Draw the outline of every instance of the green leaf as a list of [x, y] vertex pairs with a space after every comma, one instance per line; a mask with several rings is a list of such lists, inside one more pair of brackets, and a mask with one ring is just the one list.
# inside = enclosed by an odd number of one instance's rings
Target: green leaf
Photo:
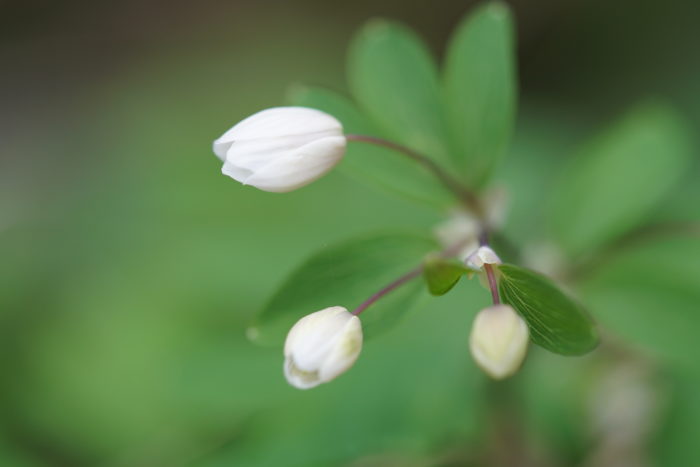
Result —
[[424, 264], [423, 275], [430, 293], [437, 296], [445, 294], [450, 291], [463, 275], [472, 272], [463, 265], [457, 261], [445, 258], [437, 254], [427, 256]]
[[700, 199], [700, 183], [696, 183], [700, 178], [700, 167], [696, 164], [685, 176], [685, 183], [675, 187], [673, 191], [656, 210], [652, 221], [663, 222], [692, 222], [697, 224], [700, 220], [700, 211], [696, 201]]
[[444, 119], [439, 82], [435, 64], [426, 46], [409, 28], [397, 23], [376, 19], [369, 22], [355, 37], [350, 47], [348, 68], [349, 82], [353, 95], [361, 107], [377, 124], [387, 138], [406, 145], [434, 159], [449, 162], [446, 124]]
[[700, 301], [700, 234], [687, 231], [684, 226], [679, 226], [679, 231], [672, 233], [667, 231], [659, 232], [659, 237], [652, 237], [641, 239], [634, 243], [630, 242], [623, 248], [609, 254], [589, 273], [589, 277], [582, 283], [586, 287], [597, 287], [640, 286], [652, 289], [661, 287], [697, 294]]
[[598, 337], [592, 320], [582, 307], [566, 295], [548, 278], [534, 271], [508, 264], [499, 265], [500, 278], [499, 289], [502, 300], [513, 307], [522, 315], [529, 325], [532, 341], [546, 349], [559, 354], [568, 355], [582, 355], [594, 349], [598, 343]]
[[697, 318], [698, 304], [700, 300], [700, 237], [675, 237], [642, 244], [621, 253], [611, 258], [580, 286], [586, 302], [605, 328], [628, 343], [670, 364], [692, 369], [697, 367], [697, 356], [695, 351], [700, 333], [700, 322]]
[[514, 123], [517, 98], [513, 24], [510, 8], [504, 3], [495, 1], [486, 3], [467, 16], [458, 27], [448, 47], [444, 76], [448, 122], [455, 145], [454, 156], [464, 179], [475, 186], [481, 184], [486, 180], [502, 157], [509, 144]]
[[[361, 142], [350, 142], [343, 162], [340, 167], [351, 175], [370, 182], [401, 195], [439, 207], [444, 207], [454, 203], [454, 198], [435, 177], [414, 161], [395, 151]], [[341, 95], [325, 89], [316, 87], [296, 86], [289, 92], [289, 100], [295, 105], [315, 108], [331, 114], [342, 122], [346, 133], [351, 134], [378, 135], [380, 131], [363, 115], [350, 100]]]
[[607, 131], [582, 149], [564, 173], [557, 188], [552, 194], [552, 229], [559, 242], [572, 255], [580, 254], [600, 246], [644, 222], [659, 202], [675, 187], [688, 166], [691, 153], [688, 131], [680, 117], [669, 108], [660, 104], [649, 103], [637, 108]]
[[652, 459], [652, 465], [665, 466], [682, 466], [694, 463], [693, 459], [700, 459], [700, 444], [697, 440], [697, 422], [700, 417], [700, 400], [697, 396], [697, 389], [700, 385], [700, 374], [696, 363], [694, 371], [688, 372], [677, 372], [671, 373], [667, 371], [662, 372], [664, 379], [662, 403], [656, 401], [656, 404], [661, 404], [664, 410], [663, 427], [655, 438], [653, 444], [649, 445]]
[[[254, 321], [249, 331], [250, 339], [263, 344], [282, 344], [287, 333], [293, 324], [303, 316], [330, 306], [342, 306], [351, 311], [376, 292], [419, 265], [422, 258], [437, 246], [432, 238], [407, 234], [381, 234], [353, 240], [325, 248], [313, 256], [293, 272]], [[406, 284], [391, 292], [369, 308], [361, 316], [365, 338], [389, 326], [414, 303], [422, 287], [411, 284]]]

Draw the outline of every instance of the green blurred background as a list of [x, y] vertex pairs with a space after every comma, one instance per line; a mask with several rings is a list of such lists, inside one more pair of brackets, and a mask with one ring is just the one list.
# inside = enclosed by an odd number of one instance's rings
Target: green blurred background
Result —
[[[510, 387], [492, 386], [471, 363], [466, 342], [473, 313], [488, 302], [472, 283], [412, 311], [395, 330], [367, 344], [355, 368], [336, 382], [305, 393], [293, 389], [283, 380], [281, 350], [254, 346], [245, 339], [246, 324], [288, 272], [311, 251], [354, 234], [390, 227], [432, 227], [442, 216], [335, 172], [305, 189], [283, 196], [243, 187], [222, 175], [210, 142], [243, 117], [266, 107], [283, 104], [288, 87], [301, 81], [345, 91], [344, 54], [353, 32], [368, 19], [379, 15], [402, 20], [418, 31], [440, 57], [452, 29], [475, 2], [368, 0], [350, 2], [294, 1], [168, 2], [163, 0], [106, 2], [36, 0], [0, 3], [0, 284], [0, 466], [335, 466], [582, 465], [587, 466], [700, 465], [696, 426], [700, 416], [694, 346], [686, 345], [690, 365], [625, 364], [627, 349], [574, 359], [553, 356], [533, 348], [526, 367]], [[518, 23], [521, 96], [517, 135], [501, 175], [518, 198], [508, 232], [520, 245], [537, 234], [530, 210], [546, 197], [547, 179], [576, 146], [641, 97], [660, 96], [675, 105], [697, 132], [700, 121], [699, 3], [687, 1], [558, 1], [512, 2]], [[688, 183], [658, 214], [660, 219], [698, 219], [698, 162]], [[608, 459], [603, 448], [616, 434], [629, 434], [632, 452]], [[510, 391], [509, 404], [492, 405], [498, 391]], [[624, 417], [601, 416], [620, 407]]]

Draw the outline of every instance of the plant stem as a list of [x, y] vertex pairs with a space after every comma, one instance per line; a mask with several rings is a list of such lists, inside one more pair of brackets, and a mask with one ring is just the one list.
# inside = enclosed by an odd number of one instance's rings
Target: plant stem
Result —
[[[385, 295], [421, 274], [423, 271], [423, 264], [411, 270], [390, 283], [372, 295], [355, 309], [351, 313], [357, 316]], [[464, 240], [456, 243], [442, 252], [441, 256], [448, 257], [452, 256], [466, 246]]]
[[496, 279], [492, 264], [484, 264], [484, 268], [488, 279], [489, 287], [491, 292], [494, 306], [500, 304], [500, 298]]
[[419, 275], [423, 272], [423, 266], [421, 265], [398, 278], [375, 293], [362, 303], [356, 309], [352, 311], [352, 314], [357, 316], [385, 295]]
[[484, 216], [483, 210], [477, 195], [448, 174], [436, 163], [431, 159], [415, 151], [408, 147], [380, 138], [364, 135], [350, 134], [345, 136], [348, 141], [362, 142], [388, 148], [401, 153], [420, 164], [425, 168], [431, 172], [453, 193], [481, 220]]
[[[486, 273], [494, 305], [500, 304], [500, 298], [496, 279], [494, 270], [492, 264], [485, 263], [483, 266]], [[480, 227], [479, 238], [479, 242], [480, 246], [489, 246], [489, 229], [482, 224]]]
[[480, 247], [481, 246], [489, 246], [489, 229], [482, 223], [480, 223], [479, 228], [479, 232], [478, 237]]
[[[354, 134], [346, 134], [346, 140], [352, 142], [361, 142], [387, 148], [400, 153], [417, 162], [437, 177], [444, 186], [459, 198], [464, 205], [474, 214], [480, 225], [479, 232], [479, 244], [488, 245], [489, 230], [485, 221], [485, 214], [480, 201], [477, 195], [447, 173], [436, 163], [431, 159], [420, 153], [406, 146], [383, 139], [371, 136]], [[375, 293], [352, 311], [352, 315], [359, 315], [384, 296], [422, 273], [423, 269], [421, 265], [398, 278]], [[494, 271], [491, 265], [485, 264], [484, 266], [489, 282], [494, 304], [499, 304], [500, 302]], [[449, 255], [457, 246], [444, 251], [442, 255]]]

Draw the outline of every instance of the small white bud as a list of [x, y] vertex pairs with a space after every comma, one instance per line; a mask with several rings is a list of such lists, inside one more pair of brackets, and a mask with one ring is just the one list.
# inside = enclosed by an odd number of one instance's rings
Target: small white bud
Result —
[[479, 222], [470, 214], [464, 211], [455, 210], [448, 219], [434, 228], [434, 233], [441, 245], [445, 249], [453, 248], [457, 245], [460, 245], [460, 250], [455, 254], [459, 259], [463, 261], [479, 246], [478, 236], [479, 230]]
[[325, 174], [341, 161], [346, 149], [346, 140], [341, 123], [330, 115], [315, 109], [300, 107], [278, 107], [261, 111], [243, 120], [230, 129], [213, 143], [213, 151], [224, 163], [221, 172], [246, 185], [251, 185], [265, 191], [276, 192], [288, 192], [309, 184]]
[[466, 265], [470, 268], [476, 271], [481, 271], [484, 264], [501, 264], [502, 262], [494, 250], [487, 246], [481, 246], [467, 257], [466, 261]]
[[308, 389], [331, 380], [350, 368], [358, 357], [362, 347], [363, 336], [360, 319], [342, 307], [334, 306], [310, 314], [300, 319], [291, 329], [285, 341], [284, 354], [284, 374], [290, 384], [300, 389]]
[[529, 331], [526, 323], [509, 305], [495, 305], [479, 311], [474, 321], [470, 337], [470, 350], [475, 361], [487, 374], [496, 379], [502, 379], [512, 375], [519, 369], [526, 354], [529, 337]]

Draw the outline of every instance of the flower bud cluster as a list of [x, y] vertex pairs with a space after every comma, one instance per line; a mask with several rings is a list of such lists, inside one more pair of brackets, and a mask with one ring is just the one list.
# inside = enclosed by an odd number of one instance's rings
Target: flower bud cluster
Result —
[[[245, 185], [251, 185], [265, 191], [286, 192], [300, 188], [323, 176], [340, 162], [344, 156], [347, 142], [341, 123], [332, 116], [318, 110], [302, 107], [278, 107], [261, 111], [236, 124], [213, 143], [213, 151], [223, 162], [222, 172]], [[464, 212], [458, 212], [435, 232], [442, 243], [460, 248], [454, 252], [492, 293], [494, 305], [480, 311], [474, 321], [469, 340], [469, 345], [474, 361], [490, 376], [497, 379], [508, 377], [518, 370], [525, 356], [529, 339], [528, 326], [512, 307], [499, 303], [495, 267], [502, 262], [493, 249], [479, 245], [482, 222], [487, 222], [489, 228], [502, 222], [505, 203], [503, 192], [495, 191], [487, 200], [489, 217], [480, 221]], [[300, 389], [309, 389], [334, 379], [352, 366], [361, 352], [363, 337], [360, 319], [343, 307], [333, 306], [310, 314], [300, 319], [289, 331], [284, 348], [284, 375], [291, 385]]]
[[[355, 362], [361, 352], [363, 337], [360, 319], [341, 306], [334, 306], [310, 314], [300, 319], [289, 331], [284, 348], [284, 374], [290, 384], [300, 389], [308, 389], [330, 381], [349, 369]], [[519, 369], [526, 355], [529, 338], [529, 328], [521, 316], [509, 305], [496, 304], [480, 311], [474, 320], [469, 340], [470, 351], [478, 366], [495, 379], [502, 379], [512, 375]], [[470, 255], [466, 263], [475, 270], [481, 270], [486, 265], [499, 264], [500, 260], [491, 248], [482, 246]]]

